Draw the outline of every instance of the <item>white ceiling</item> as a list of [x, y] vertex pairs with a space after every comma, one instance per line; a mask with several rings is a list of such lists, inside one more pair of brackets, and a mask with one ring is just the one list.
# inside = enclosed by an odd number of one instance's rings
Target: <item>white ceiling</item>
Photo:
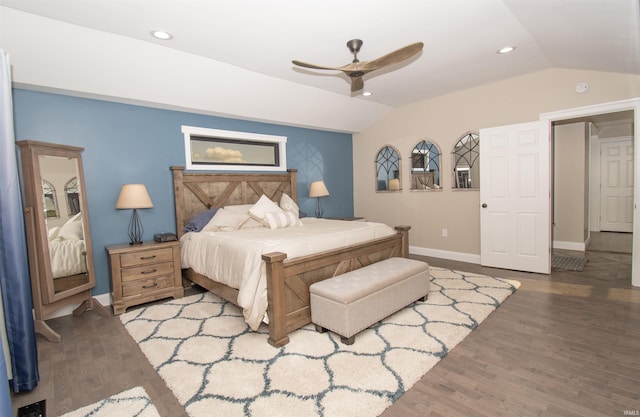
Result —
[[[333, 99], [343, 107], [345, 96], [354, 108], [374, 109], [373, 113], [459, 90], [553, 67], [640, 74], [640, 10], [636, 0], [310, 0], [0, 0], [0, 5], [37, 15], [186, 52], [235, 67], [237, 75], [230, 82], [240, 83], [247, 70], [290, 83], [312, 87], [331, 93], [323, 98], [325, 108], [331, 108]], [[316, 71], [299, 68], [290, 63], [292, 59], [328, 66], [339, 66], [349, 63], [352, 57], [345, 43], [352, 38], [363, 38], [364, 44], [359, 55], [360, 60], [371, 60], [411, 43], [422, 41], [425, 46], [420, 55], [386, 70], [365, 75], [365, 88], [374, 94], [370, 97], [352, 96], [346, 76], [329, 71]], [[155, 28], [171, 32], [174, 39], [167, 41], [154, 40], [148, 33]], [[517, 46], [512, 54], [500, 55], [495, 52], [505, 45]], [[336, 130], [351, 130], [343, 127], [337, 123]]]

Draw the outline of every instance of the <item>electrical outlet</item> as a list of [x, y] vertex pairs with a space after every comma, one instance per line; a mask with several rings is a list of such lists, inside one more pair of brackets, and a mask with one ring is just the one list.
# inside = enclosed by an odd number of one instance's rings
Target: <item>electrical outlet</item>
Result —
[[17, 413], [17, 417], [46, 417], [46, 400], [41, 400], [41, 401], [34, 403], [18, 408]]
[[448, 230], [445, 228], [443, 228], [442, 231], [442, 237], [448, 237]]

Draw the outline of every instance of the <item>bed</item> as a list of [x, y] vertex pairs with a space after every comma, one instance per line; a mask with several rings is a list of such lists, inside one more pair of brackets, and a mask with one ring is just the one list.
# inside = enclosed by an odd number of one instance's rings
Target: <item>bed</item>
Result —
[[67, 221], [60, 227], [53, 227], [48, 232], [48, 242], [53, 278], [56, 279], [86, 273], [86, 247], [83, 232], [82, 214], [78, 213]]
[[[262, 252], [260, 263], [264, 271], [266, 291], [266, 315], [268, 319], [269, 343], [277, 347], [289, 343], [288, 333], [311, 322], [309, 286], [316, 282], [395, 256], [408, 257], [408, 236], [409, 226], [396, 226], [391, 234], [372, 238], [356, 243], [348, 243], [335, 249], [323, 248], [319, 251], [290, 257], [284, 251]], [[184, 167], [172, 166], [177, 233], [183, 247], [190, 246], [185, 242], [188, 238], [183, 230], [190, 220], [202, 212], [213, 208], [256, 203], [263, 194], [273, 201], [279, 201], [284, 193], [297, 202], [296, 170], [292, 169], [284, 173], [250, 174], [229, 174], [194, 172], [185, 172]], [[192, 268], [183, 268], [183, 276], [186, 285], [192, 282], [237, 305], [241, 292], [233, 285], [227, 285], [224, 279], [214, 280]], [[312, 224], [316, 219], [309, 219], [305, 225]]]

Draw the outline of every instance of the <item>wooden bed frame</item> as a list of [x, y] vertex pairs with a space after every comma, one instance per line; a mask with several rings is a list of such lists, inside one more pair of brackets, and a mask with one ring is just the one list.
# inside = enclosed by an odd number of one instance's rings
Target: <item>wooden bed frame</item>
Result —
[[[269, 328], [269, 343], [277, 347], [287, 344], [289, 340], [288, 333], [311, 323], [309, 286], [316, 282], [395, 256], [408, 257], [408, 236], [409, 226], [397, 226], [395, 235], [311, 255], [289, 259], [285, 253], [275, 251], [261, 256], [266, 263]], [[184, 235], [183, 228], [193, 217], [207, 209], [231, 205], [255, 203], [263, 194], [278, 203], [283, 192], [297, 202], [296, 169], [291, 169], [286, 173], [247, 174], [187, 172], [180, 166], [172, 166], [174, 189], [177, 236]], [[217, 282], [190, 269], [182, 269], [184, 278], [237, 305], [238, 290]]]

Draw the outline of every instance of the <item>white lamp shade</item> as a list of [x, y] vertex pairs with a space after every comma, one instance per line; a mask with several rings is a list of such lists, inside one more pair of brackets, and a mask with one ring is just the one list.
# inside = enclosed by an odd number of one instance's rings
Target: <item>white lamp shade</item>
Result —
[[389, 180], [389, 190], [400, 190], [400, 180], [396, 178]]
[[153, 208], [153, 204], [144, 184], [126, 184], [122, 186], [116, 205], [116, 209], [134, 209]]
[[329, 196], [329, 193], [323, 181], [321, 180], [319, 181], [315, 181], [311, 183], [309, 191], [309, 197], [322, 197]]

